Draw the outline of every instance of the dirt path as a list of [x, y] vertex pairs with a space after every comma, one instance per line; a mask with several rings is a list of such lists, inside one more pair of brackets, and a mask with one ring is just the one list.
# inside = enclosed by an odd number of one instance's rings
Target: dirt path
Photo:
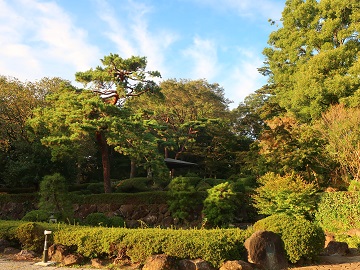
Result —
[[[343, 269], [352, 270], [360, 270], [360, 256], [338, 256], [336, 255], [332, 256], [321, 256], [319, 264], [315, 265], [299, 267], [292, 267], [288, 269], [292, 270], [345, 270]], [[31, 260], [27, 261], [22, 261], [16, 260], [12, 257], [8, 256], [0, 255], [0, 270], [38, 270], [42, 269], [49, 270], [68, 270], [72, 269], [81, 270], [96, 270], [96, 268], [92, 268], [90, 265], [82, 266], [83, 267], [77, 266], [76, 268], [62, 267], [58, 265], [52, 266], [47, 266], [47, 267], [36, 265], [36, 262], [41, 261], [40, 259]], [[118, 269], [138, 269], [140, 268], [132, 268], [134, 267], [124, 268], [122, 267]], [[107, 269], [105, 266], [103, 269]]]
[[321, 255], [319, 264], [310, 266], [305, 266], [301, 267], [291, 268], [291, 270], [339, 270], [343, 269], [352, 270], [360, 270], [360, 256], [346, 256], [334, 255], [332, 256], [322, 256]]

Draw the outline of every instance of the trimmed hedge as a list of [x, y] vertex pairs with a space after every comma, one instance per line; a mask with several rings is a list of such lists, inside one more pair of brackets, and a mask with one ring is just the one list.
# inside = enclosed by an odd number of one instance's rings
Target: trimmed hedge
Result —
[[[148, 229], [140, 229], [92, 227], [73, 225], [41, 223], [36, 223], [46, 229], [53, 231], [53, 240], [55, 244], [59, 244], [76, 247], [76, 251], [86, 257], [91, 258], [116, 256], [120, 250], [126, 250], [126, 254], [134, 262], [144, 263], [149, 256], [155, 254], [163, 253], [180, 258], [185, 258], [192, 259], [201, 258], [213, 264], [213, 266], [218, 267], [226, 260], [246, 260], [246, 251], [243, 244], [246, 239], [252, 234], [253, 230], [242, 230], [237, 228], [227, 229], [214, 229], [210, 230], [198, 229], [179, 230], [154, 228]], [[20, 221], [6, 221], [0, 220], [0, 238], [20, 241], [17, 235], [18, 227], [34, 225], [35, 223], [28, 223]], [[32, 248], [42, 248], [43, 241]], [[24, 243], [28, 240], [22, 237], [22, 242]], [[31, 244], [36, 243], [31, 240]]]
[[143, 263], [150, 255], [163, 253], [180, 258], [187, 258], [192, 259], [201, 258], [211, 263], [216, 267], [226, 260], [246, 260], [246, 252], [243, 244], [246, 238], [251, 235], [250, 231], [246, 231], [238, 229], [216, 229], [212, 230], [196, 229], [185, 230], [163, 229], [158, 228], [144, 229], [110, 228], [90, 228], [75, 226], [68, 230], [58, 230], [54, 235], [54, 239], [55, 243], [70, 246], [76, 246], [78, 252], [86, 257], [96, 257], [100, 255], [109, 254], [110, 246], [115, 255], [119, 250], [126, 250], [126, 254], [134, 262], [138, 262]]
[[338, 233], [342, 233], [347, 231], [353, 228], [360, 228], [360, 192], [330, 192], [326, 193], [323, 193], [318, 204], [318, 208], [315, 217], [315, 219], [324, 230], [328, 232]]

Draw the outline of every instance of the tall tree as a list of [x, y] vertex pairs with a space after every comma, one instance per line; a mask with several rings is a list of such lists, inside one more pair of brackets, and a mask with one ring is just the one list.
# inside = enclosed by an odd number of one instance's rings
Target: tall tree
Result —
[[181, 80], [171, 79], [162, 82], [160, 85], [163, 98], [162, 100], [147, 99], [141, 98], [128, 105], [141, 111], [145, 108], [153, 112], [147, 116], [150, 119], [156, 120], [158, 124], [164, 127], [158, 134], [162, 140], [162, 148], [164, 151], [164, 157], [179, 159], [189, 158], [193, 161], [199, 161], [209, 165], [207, 172], [211, 174], [213, 172], [210, 168], [215, 162], [220, 167], [219, 160], [226, 161], [219, 157], [225, 157], [229, 152], [229, 148], [225, 151], [231, 140], [235, 141], [230, 132], [230, 113], [228, 109], [229, 102], [224, 96], [224, 90], [217, 83], [213, 84], [209, 83], [205, 80]]
[[[101, 59], [102, 65], [84, 72], [77, 72], [75, 75], [77, 81], [82, 83], [92, 91], [98, 94], [106, 103], [119, 107], [123, 106], [127, 100], [147, 93], [159, 93], [159, 87], [153, 80], [153, 78], [160, 77], [160, 73], [157, 71], [146, 71], [147, 61], [145, 57], [133, 56], [127, 59], [122, 58], [116, 54], [111, 54]], [[105, 192], [111, 192], [110, 179], [110, 165], [108, 149], [108, 143], [106, 137], [106, 133], [109, 127], [105, 125], [96, 131], [96, 138], [101, 150], [105, 188]]]
[[261, 70], [270, 76], [268, 81], [274, 85], [276, 99], [281, 106], [287, 110], [292, 112], [303, 121], [308, 121], [319, 118], [324, 111], [332, 104], [337, 104], [341, 98], [351, 96], [360, 89], [360, 79], [359, 75], [360, 65], [359, 59], [360, 53], [360, 13], [358, 0], [350, 0], [346, 1], [340, 0], [288, 0], [282, 14], [282, 26], [270, 35], [268, 43], [270, 47], [263, 49], [266, 57], [266, 66]]

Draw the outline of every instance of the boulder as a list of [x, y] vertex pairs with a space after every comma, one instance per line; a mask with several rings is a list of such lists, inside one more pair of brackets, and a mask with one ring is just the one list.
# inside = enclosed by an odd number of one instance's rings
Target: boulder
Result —
[[26, 250], [22, 250], [17, 254], [15, 256], [17, 260], [28, 260], [33, 259], [37, 256], [35, 252], [34, 251]]
[[215, 268], [208, 262], [201, 259], [190, 260], [188, 259], [184, 259], [180, 261], [178, 265], [179, 265], [179, 270], [215, 270]]
[[286, 254], [284, 249], [284, 245], [279, 235], [275, 234], [274, 232], [268, 231], [256, 231], [246, 240], [244, 244], [248, 254], [248, 261], [254, 264], [257, 268], [269, 270], [274, 270], [287, 269], [288, 265]]
[[159, 254], [157, 255], [153, 255], [148, 258], [145, 263], [142, 269], [143, 270], [178, 270], [177, 260], [175, 257], [169, 256], [165, 254]]
[[51, 245], [48, 249], [48, 256], [49, 260], [58, 262], [62, 262], [66, 256], [70, 254], [69, 248], [63, 245], [59, 245], [53, 244], [55, 245]]
[[70, 266], [78, 264], [80, 264], [82, 263], [84, 259], [81, 255], [77, 254], [70, 254], [66, 256], [65, 256], [62, 263], [65, 265], [63, 266]]
[[4, 251], [4, 249], [10, 246], [10, 242], [4, 239], [0, 239], [0, 253]]
[[105, 264], [104, 262], [97, 258], [93, 258], [95, 259], [91, 259], [91, 263], [92, 267], [98, 268], [102, 268]]
[[12, 255], [16, 254], [20, 252], [20, 250], [12, 247], [6, 247], [3, 252], [5, 254]]
[[218, 269], [221, 270], [253, 270], [253, 269], [252, 265], [246, 262], [239, 260], [235, 260], [233, 261], [228, 261], [224, 262], [224, 264]]
[[325, 245], [324, 253], [327, 255], [341, 255], [343, 256], [349, 253], [349, 249], [348, 244], [344, 242], [331, 241], [327, 243], [326, 247]]

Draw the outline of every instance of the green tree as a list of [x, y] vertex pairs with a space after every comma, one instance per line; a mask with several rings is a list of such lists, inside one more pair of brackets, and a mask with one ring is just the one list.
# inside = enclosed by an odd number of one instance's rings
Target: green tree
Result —
[[269, 75], [269, 81], [273, 86], [276, 99], [280, 106], [293, 113], [303, 121], [308, 121], [319, 118], [322, 112], [326, 111], [330, 105], [339, 103], [341, 98], [352, 96], [359, 90], [360, 84], [359, 70], [360, 30], [359, 20], [360, 16], [358, 0], [345, 1], [341, 0], [288, 0], [282, 14], [282, 24], [280, 28], [271, 34], [268, 41], [269, 47], [263, 50], [266, 57], [266, 65], [262, 70], [264, 74]]
[[[230, 130], [230, 113], [228, 109], [229, 102], [224, 96], [224, 90], [217, 84], [211, 84], [204, 80], [178, 80], [173, 79], [164, 81], [160, 85], [163, 99], [154, 99], [140, 98], [128, 105], [141, 111], [145, 108], [152, 113], [147, 114], [148, 119], [155, 120], [163, 129], [156, 134], [162, 141], [161, 146], [164, 152], [164, 158], [171, 157], [176, 159], [187, 158], [193, 161], [203, 163], [207, 168], [211, 169], [210, 163], [214, 164], [213, 161], [219, 164], [223, 161], [228, 162], [222, 158], [230, 156], [231, 149], [230, 145], [234, 146], [234, 137]], [[209, 173], [212, 174], [211, 170], [205, 170]], [[228, 166], [223, 164], [223, 168]]]
[[146, 58], [136, 57], [124, 59], [115, 54], [111, 54], [100, 61], [104, 65], [84, 72], [76, 72], [76, 79], [84, 84], [88, 89], [84, 90], [77, 89], [69, 84], [64, 84], [56, 91], [47, 97], [47, 106], [38, 110], [35, 116], [31, 121], [33, 127], [38, 131], [43, 130], [45, 135], [41, 142], [51, 148], [54, 160], [74, 157], [79, 164], [83, 159], [93, 155], [95, 148], [94, 138], [100, 149], [102, 159], [104, 184], [105, 193], [111, 192], [109, 148], [109, 143], [126, 154], [124, 149], [131, 147], [131, 135], [138, 134], [137, 138], [142, 136], [140, 140], [145, 136], [139, 128], [140, 123], [133, 123], [130, 118], [131, 112], [124, 105], [127, 100], [146, 93], [156, 93], [159, 89], [156, 83], [147, 77], [160, 76], [158, 72], [146, 72]]

